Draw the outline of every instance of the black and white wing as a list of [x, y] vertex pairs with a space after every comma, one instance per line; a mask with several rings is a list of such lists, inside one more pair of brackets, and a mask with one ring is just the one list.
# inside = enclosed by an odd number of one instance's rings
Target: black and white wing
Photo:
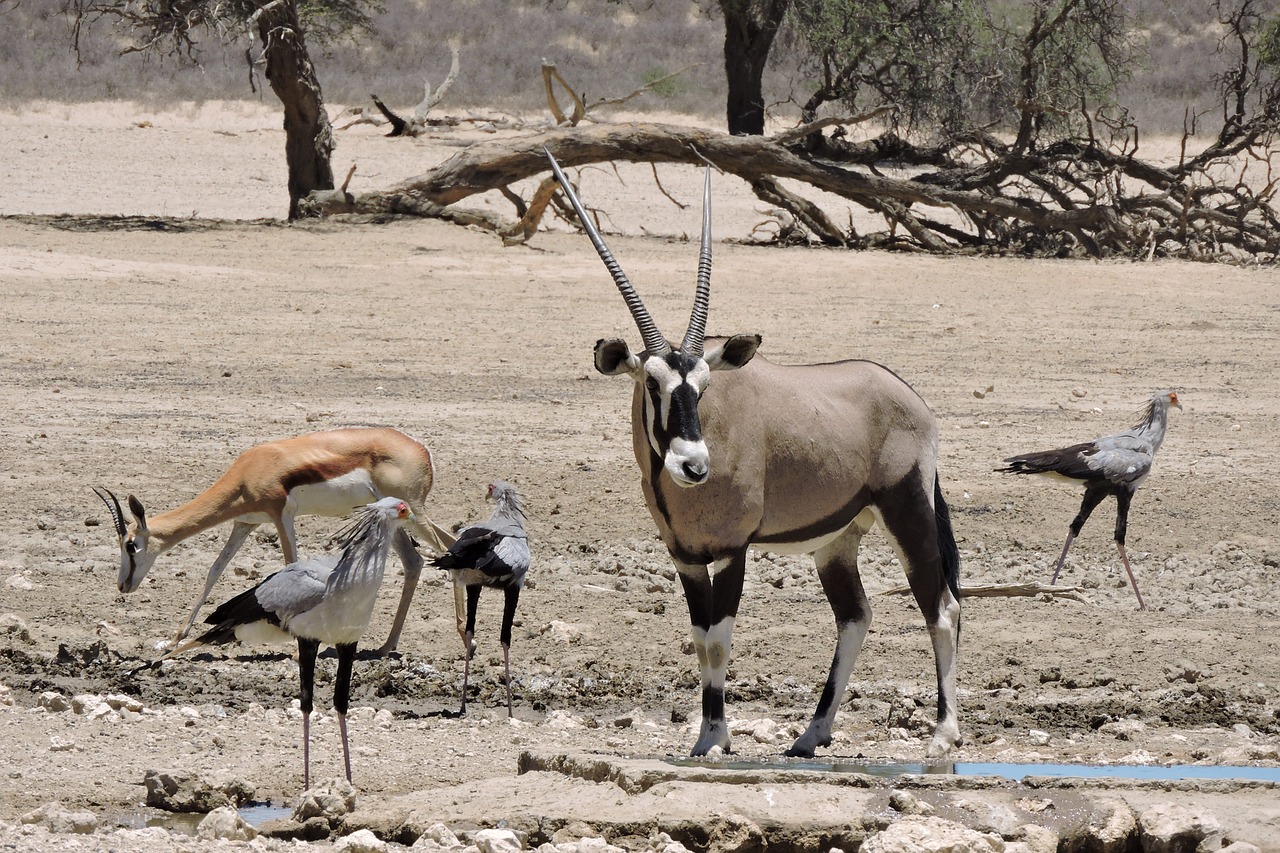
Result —
[[1150, 472], [1155, 450], [1151, 440], [1145, 436], [1127, 432], [1053, 450], [1024, 454], [1003, 459], [1007, 467], [995, 469], [1002, 473], [1050, 475], [1090, 483], [1106, 482], [1116, 486], [1134, 485]]
[[256, 586], [239, 594], [218, 606], [205, 620], [212, 628], [194, 640], [191, 644], [219, 644], [245, 638], [246, 628], [257, 627], [286, 630], [291, 619], [312, 609], [323, 600], [328, 579], [339, 559], [337, 555], [325, 556], [298, 561], [271, 575]]
[[507, 523], [493, 527], [486, 524], [475, 525], [462, 530], [453, 546], [444, 554], [434, 560], [432, 564], [439, 568], [468, 571], [475, 574], [466, 578], [467, 583], [495, 584], [523, 577], [529, 567], [531, 559], [530, 551], [524, 531], [517, 523]]
[[1049, 474], [1077, 480], [1088, 480], [1097, 476], [1088, 463], [1089, 458], [1096, 450], [1096, 442], [1087, 442], [1052, 450], [1035, 452], [1009, 457], [1003, 460], [1007, 467], [995, 469], [1000, 472], [1019, 474]]
[[1121, 434], [1092, 442], [1094, 449], [1085, 459], [1086, 465], [1098, 476], [1117, 486], [1137, 483], [1147, 476], [1151, 469], [1155, 449], [1151, 441], [1145, 437], [1128, 434]]

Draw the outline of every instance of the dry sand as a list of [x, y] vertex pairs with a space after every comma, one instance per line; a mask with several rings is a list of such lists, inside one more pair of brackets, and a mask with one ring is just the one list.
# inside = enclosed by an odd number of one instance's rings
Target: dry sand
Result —
[[[345, 424], [391, 424], [423, 440], [436, 455], [432, 516], [446, 526], [480, 516], [485, 482], [510, 478], [526, 494], [535, 561], [513, 644], [517, 721], [501, 708], [500, 596], [482, 598], [473, 713], [453, 720], [462, 665], [448, 587], [431, 577], [421, 587], [396, 658], [357, 664], [353, 725], [355, 780], [364, 801], [512, 773], [522, 749], [679, 756], [694, 742], [698, 696], [683, 599], [640, 496], [628, 425], [629, 382], [595, 373], [590, 350], [599, 336], [639, 337], [588, 241], [561, 225], [524, 247], [503, 249], [493, 236], [428, 220], [369, 224], [231, 221], [283, 216], [286, 200], [278, 115], [263, 107], [219, 103], [159, 113], [132, 106], [38, 104], [1, 113], [0, 280], [7, 329], [0, 339], [0, 390], [4, 395], [0, 509], [10, 522], [0, 538], [0, 680], [12, 705], [0, 705], [0, 822], [55, 799], [112, 821], [136, 818], [148, 767], [233, 772], [267, 798], [288, 802], [302, 785], [294, 667], [287, 655], [233, 648], [130, 674], [180, 622], [226, 533], [203, 533], [161, 558], [139, 593], [116, 593], [117, 544], [91, 485], [137, 494], [155, 512], [192, 498], [252, 443]], [[940, 472], [962, 550], [964, 584], [1047, 581], [1079, 499], [1078, 488], [994, 474], [1001, 457], [1121, 430], [1153, 389], [1175, 387], [1184, 403], [1130, 516], [1129, 549], [1150, 610], [1138, 613], [1111, 541], [1113, 503], [1104, 504], [1074, 548], [1062, 581], [1085, 588], [1086, 601], [1047, 597], [967, 599], [960, 662], [962, 742], [956, 760], [1280, 764], [1279, 505], [1271, 469], [1279, 442], [1278, 273], [1201, 265], [958, 259], [745, 246], [764, 210], [734, 179], [717, 178], [711, 333], [761, 332], [765, 356], [783, 363], [869, 357], [894, 369], [928, 400], [944, 428]], [[777, 757], [811, 713], [833, 649], [831, 617], [808, 558], [753, 556], [731, 664], [730, 717], [775, 722], [780, 734], [736, 735], [738, 757]], [[927, 633], [908, 597], [874, 597], [875, 620], [826, 756], [922, 760], [934, 685]], [[607, 212], [611, 246], [670, 335], [684, 328], [693, 287], [699, 175], [673, 166], [660, 169], [664, 187], [690, 207], [677, 211], [640, 167], [588, 172], [583, 196]], [[397, 141], [363, 127], [340, 133], [335, 169], [357, 162], [357, 189], [382, 186], [430, 168], [469, 136]], [[1237, 839], [1280, 851], [1280, 796], [1260, 788], [1201, 798]], [[138, 695], [148, 712], [95, 718], [38, 708], [42, 692]], [[266, 535], [254, 537], [213, 592], [220, 602], [279, 565], [278, 547]], [[863, 550], [863, 577], [872, 595], [903, 582], [885, 539], [872, 533]], [[317, 724], [312, 769], [322, 779], [341, 768], [335, 724]], [[303, 553], [321, 549], [336, 520], [301, 520]], [[367, 645], [381, 642], [400, 586], [390, 578]], [[172, 218], [105, 224], [93, 215]]]

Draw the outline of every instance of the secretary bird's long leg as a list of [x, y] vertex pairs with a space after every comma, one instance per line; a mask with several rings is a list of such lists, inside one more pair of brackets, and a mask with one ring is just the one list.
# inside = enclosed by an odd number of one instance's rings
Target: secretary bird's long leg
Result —
[[511, 630], [521, 589], [517, 586], [510, 586], [505, 589], [505, 597], [503, 619], [501, 629], [500, 640], [504, 653], [504, 663], [508, 716], [512, 718], [512, 694], [509, 655], [511, 640]]
[[466, 586], [466, 621], [463, 635], [464, 651], [464, 676], [460, 714], [465, 716], [466, 708], [470, 666], [475, 648], [474, 638], [476, 614], [481, 587], [478, 583]]
[[242, 546], [248, 536], [258, 525], [253, 523], [235, 521], [230, 535], [208, 572], [204, 588], [182, 628], [178, 632], [173, 642], [174, 647], [187, 636], [202, 606], [206, 602], [217, 579]]
[[300, 674], [300, 708], [302, 712], [304, 759], [304, 791], [310, 789], [309, 778], [309, 743], [310, 715], [313, 709], [314, 674], [319, 642], [299, 637], [298, 642], [298, 654]]
[[1128, 559], [1124, 544], [1127, 531], [1127, 516], [1133, 493], [1127, 492], [1122, 492], [1117, 495], [1118, 508], [1115, 540], [1119, 554], [1138, 601], [1139, 610], [1146, 610], [1145, 602], [1142, 597]]
[[1080, 532], [1093, 511], [1106, 496], [1105, 492], [1087, 488], [1080, 509], [1070, 526], [1069, 534], [1054, 571], [1051, 581], [1051, 585], [1055, 584], [1065, 561], [1069, 548]]
[[356, 643], [336, 645], [338, 664], [335, 682], [334, 708], [337, 712], [343, 751], [344, 763], [347, 781], [351, 783], [352, 775], [346, 715], [349, 705], [350, 689], [352, 670], [356, 649]]

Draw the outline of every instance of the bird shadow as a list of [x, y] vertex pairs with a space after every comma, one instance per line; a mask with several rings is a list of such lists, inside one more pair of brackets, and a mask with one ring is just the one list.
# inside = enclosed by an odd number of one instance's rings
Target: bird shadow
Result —
[[468, 715], [462, 711], [443, 708], [435, 711], [430, 711], [420, 712], [414, 715], [417, 718], [457, 719], [465, 718]]

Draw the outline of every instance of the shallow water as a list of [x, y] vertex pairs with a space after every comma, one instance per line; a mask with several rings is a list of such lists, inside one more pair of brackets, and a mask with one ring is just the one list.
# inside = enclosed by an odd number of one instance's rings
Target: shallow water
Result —
[[293, 810], [291, 807], [265, 802], [252, 802], [241, 806], [238, 810], [239, 815], [251, 826], [256, 828], [268, 820], [285, 819], [292, 817]]
[[690, 758], [686, 759], [668, 759], [669, 763], [679, 766], [732, 770], [802, 770], [837, 773], [857, 773], [886, 778], [916, 774], [946, 774], [968, 776], [995, 776], [1017, 781], [1028, 777], [1103, 778], [1170, 781], [1185, 780], [1248, 780], [1280, 782], [1280, 767], [1209, 765], [1110, 765], [978, 762], [903, 763], [791, 760], [767, 761], [711, 761]]
[[[182, 834], [194, 836], [201, 821], [206, 817], [205, 813], [164, 812], [151, 809], [147, 809], [124, 815], [119, 821], [120, 825], [133, 828], [150, 827], [159, 827]], [[257, 828], [269, 820], [290, 818], [294, 809], [290, 807], [267, 802], [250, 802], [238, 808], [238, 814], [251, 826]]]

